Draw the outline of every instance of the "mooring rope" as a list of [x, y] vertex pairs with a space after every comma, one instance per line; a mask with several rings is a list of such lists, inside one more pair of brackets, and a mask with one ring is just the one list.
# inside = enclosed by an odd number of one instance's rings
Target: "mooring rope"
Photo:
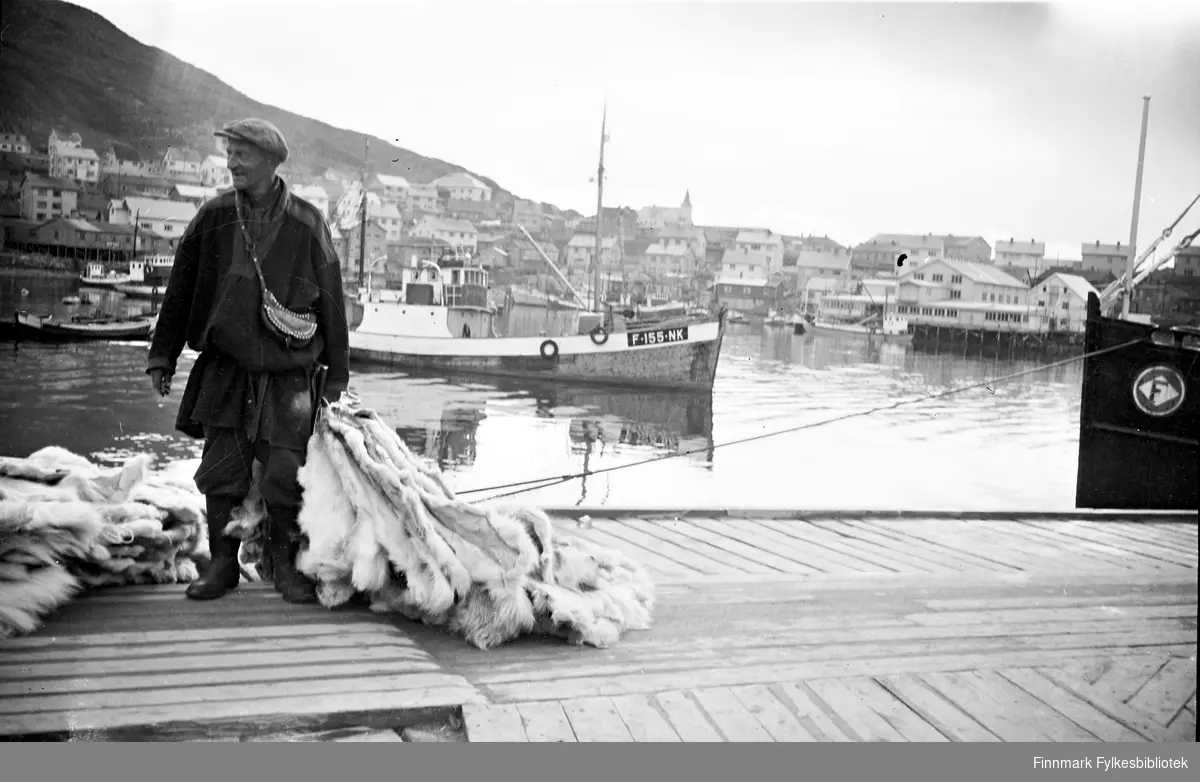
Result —
[[481, 502], [507, 497], [557, 485], [573, 480], [649, 464], [717, 449], [766, 439], [822, 426], [922, 402], [943, 398], [974, 389], [987, 388], [1025, 376], [1067, 365], [1092, 357], [1124, 349], [1144, 341], [1140, 338], [1127, 342], [977, 383], [922, 396], [914, 399], [903, 400], [814, 422], [737, 439], [707, 447], [675, 452], [629, 463], [575, 473], [545, 477], [458, 491], [457, 496], [509, 489], [514, 490], [484, 498]]

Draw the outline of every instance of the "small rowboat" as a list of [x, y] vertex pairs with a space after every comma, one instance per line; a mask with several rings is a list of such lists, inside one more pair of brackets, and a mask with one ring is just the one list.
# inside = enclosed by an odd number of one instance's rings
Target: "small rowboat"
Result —
[[117, 340], [147, 340], [157, 318], [153, 315], [121, 318], [112, 316], [77, 316], [68, 320], [59, 320], [50, 315], [39, 315], [27, 312], [17, 312], [15, 318], [15, 339], [45, 342], [71, 342]]

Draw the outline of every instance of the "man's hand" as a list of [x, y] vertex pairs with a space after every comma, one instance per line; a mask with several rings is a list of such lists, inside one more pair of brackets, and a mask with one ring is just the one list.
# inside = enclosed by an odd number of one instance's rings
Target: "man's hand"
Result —
[[170, 392], [172, 379], [173, 375], [165, 370], [161, 369], [153, 369], [149, 371], [152, 388], [161, 396], [167, 396]]

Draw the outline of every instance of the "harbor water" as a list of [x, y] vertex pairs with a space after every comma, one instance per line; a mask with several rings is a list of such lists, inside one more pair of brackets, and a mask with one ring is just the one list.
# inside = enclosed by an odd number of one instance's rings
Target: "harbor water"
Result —
[[[440, 465], [458, 491], [617, 467], [668, 455], [663, 461], [604, 472], [507, 498], [542, 505], [591, 505], [1012, 510], [1068, 510], [1074, 507], [1081, 373], [1081, 361], [1009, 381], [740, 444], [724, 444], [890, 406], [1035, 367], [1037, 363], [921, 354], [908, 347], [874, 343], [855, 337], [792, 334], [791, 328], [729, 325], [712, 396], [461, 377], [415, 376], [402, 372], [352, 365], [351, 389], [395, 427], [413, 450]], [[0, 453], [17, 457], [54, 444], [110, 465], [141, 451], [165, 460], [197, 458], [201, 444], [173, 430], [176, 405], [195, 355], [184, 352], [170, 398], [153, 395], [144, 371], [146, 344], [110, 343], [58, 346], [0, 342]], [[15, 308], [64, 315], [97, 307], [61, 304], [62, 297], [79, 291], [70, 277], [7, 272], [0, 276], [0, 317], [11, 318]], [[110, 311], [148, 306], [103, 293], [98, 301]], [[466, 495], [473, 501], [502, 493], [503, 489]]]

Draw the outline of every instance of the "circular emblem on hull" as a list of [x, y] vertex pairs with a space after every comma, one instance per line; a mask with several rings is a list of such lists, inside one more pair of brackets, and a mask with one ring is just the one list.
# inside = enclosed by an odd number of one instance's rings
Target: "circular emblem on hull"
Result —
[[1132, 391], [1135, 404], [1141, 412], [1149, 416], [1160, 418], [1170, 416], [1179, 410], [1186, 398], [1186, 382], [1180, 373], [1172, 367], [1164, 365], [1155, 365], [1147, 368], [1140, 372], [1134, 382]]

